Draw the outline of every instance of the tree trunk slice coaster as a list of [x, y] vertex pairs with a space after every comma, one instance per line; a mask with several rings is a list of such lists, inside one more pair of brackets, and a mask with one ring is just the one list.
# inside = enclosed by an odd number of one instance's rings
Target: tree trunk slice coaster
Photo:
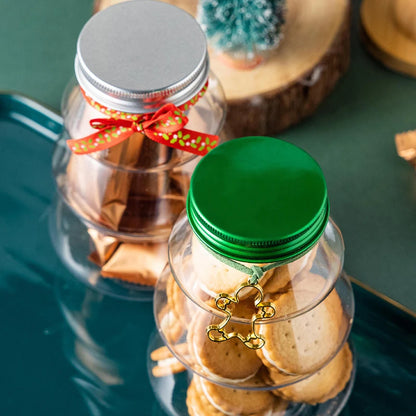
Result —
[[383, 63], [387, 67], [394, 70], [411, 76], [416, 77], [416, 2], [413, 0], [363, 0], [360, 13], [361, 21], [361, 29], [362, 39], [367, 49], [375, 58]]
[[211, 68], [219, 78], [224, 88], [228, 105], [227, 121], [235, 136], [254, 135], [268, 135], [278, 133], [315, 112], [321, 102], [333, 89], [338, 80], [348, 68], [350, 53], [350, 5], [348, 0], [288, 0], [286, 22], [283, 32], [283, 38], [278, 48], [270, 52], [267, 60], [253, 70], [241, 70], [227, 66], [219, 56], [211, 54]]

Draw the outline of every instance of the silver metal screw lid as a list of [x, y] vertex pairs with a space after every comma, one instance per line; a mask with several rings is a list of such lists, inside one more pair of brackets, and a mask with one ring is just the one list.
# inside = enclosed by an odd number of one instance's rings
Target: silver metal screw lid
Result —
[[127, 1], [126, 2], [112, 6], [94, 15], [86, 24], [79, 35], [75, 63], [75, 71], [79, 84], [89, 96], [101, 104], [115, 110], [133, 113], [144, 113], [153, 112], [163, 104], [169, 102], [180, 105], [189, 100], [204, 86], [208, 76], [209, 65], [206, 40], [204, 33], [194, 18], [183, 10], [168, 4], [152, 0]]

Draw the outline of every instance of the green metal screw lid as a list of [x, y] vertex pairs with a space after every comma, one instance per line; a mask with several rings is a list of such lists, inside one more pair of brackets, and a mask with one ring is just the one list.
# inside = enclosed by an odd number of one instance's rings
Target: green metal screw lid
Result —
[[321, 236], [328, 221], [329, 209], [326, 184], [321, 168], [311, 156], [299, 148], [289, 143], [269, 137], [246, 137], [224, 143], [213, 150], [199, 162], [193, 174], [187, 201], [187, 211], [190, 224], [197, 237], [212, 250], [226, 257], [241, 261], [252, 262], [286, 262], [301, 255], [313, 246]]

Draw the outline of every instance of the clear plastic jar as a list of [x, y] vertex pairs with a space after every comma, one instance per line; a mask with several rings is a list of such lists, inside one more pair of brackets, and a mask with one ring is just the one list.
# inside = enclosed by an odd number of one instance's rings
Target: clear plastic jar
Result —
[[[161, 145], [147, 138], [144, 134], [134, 133], [131, 138], [109, 149], [85, 155], [73, 155], [65, 141], [71, 138], [86, 136], [95, 132], [88, 122], [92, 119], [103, 117], [101, 113], [86, 102], [81, 92], [79, 85], [72, 82], [68, 87], [63, 99], [62, 108], [65, 130], [54, 153], [53, 168], [59, 190], [66, 201], [70, 205], [83, 217], [111, 230], [151, 237], [156, 236], [168, 236], [173, 223], [184, 208], [190, 177], [199, 157], [194, 154]], [[222, 89], [215, 76], [211, 75], [208, 89], [203, 98], [190, 108], [188, 115], [189, 121], [187, 128], [194, 130], [215, 134], [221, 130], [225, 114], [225, 105], [223, 101]]]
[[[203, 151], [198, 153], [195, 140], [186, 139], [186, 131], [198, 132], [203, 138], [199, 148], [214, 146], [213, 141], [205, 141], [205, 136], [223, 134], [222, 130], [226, 109], [222, 88], [213, 74], [209, 74], [205, 37], [195, 20], [182, 10], [167, 4], [149, 1], [123, 3], [109, 8], [91, 18], [79, 35], [75, 65], [76, 81], [72, 81], [66, 90], [62, 104], [65, 129], [57, 145], [53, 158], [53, 169], [59, 192], [57, 206], [60, 213], [51, 227], [58, 253], [76, 274], [95, 286], [110, 291], [120, 282], [120, 294], [127, 288], [126, 296], [143, 299], [139, 291], [150, 292], [145, 286], [153, 286], [167, 260], [167, 240], [173, 223], [184, 208], [191, 174]], [[67, 140], [87, 138], [71, 150], [105, 142], [98, 137], [101, 131], [93, 122], [104, 118], [116, 124], [131, 121], [133, 126], [126, 134], [124, 125], [115, 127], [116, 133], [128, 135], [123, 141], [117, 140], [110, 146], [100, 144], [99, 151], [72, 153]], [[139, 121], [153, 119], [167, 105], [174, 105], [181, 123], [187, 118], [186, 127], [166, 135], [168, 145], [154, 140], [153, 135], [163, 136], [157, 120], [146, 130]], [[141, 25], [133, 24], [138, 16], [146, 17]], [[108, 285], [106, 278], [117, 279]], [[87, 248], [80, 254], [80, 246]], [[193, 42], [183, 43], [192, 38]], [[94, 270], [93, 276], [88, 270]]]
[[[352, 351], [346, 342], [352, 325], [354, 313], [354, 298], [348, 278], [342, 273], [344, 246], [340, 231], [328, 216], [329, 212], [325, 183], [319, 167], [309, 155], [292, 145], [275, 139], [258, 137], [235, 140], [216, 149], [198, 165], [192, 178], [187, 210], [176, 222], [169, 241], [169, 264], [158, 281], [154, 296], [154, 310], [157, 327], [166, 346], [151, 352], [150, 368], [152, 383], [158, 397], [171, 414], [188, 414], [183, 410], [177, 411], [166, 403], [185, 403], [189, 415], [213, 414], [206, 409], [229, 415], [273, 414], [298, 415], [338, 414], [351, 390], [354, 370]], [[176, 371], [187, 369], [193, 378], [184, 394], [166, 391], [162, 376], [170, 377], [170, 383], [178, 383]], [[243, 206], [247, 194], [256, 206]], [[254, 217], [253, 212], [263, 213], [262, 217]], [[174, 365], [174, 356], [183, 366]], [[219, 186], [215, 174], [221, 179], [223, 186]], [[155, 340], [152, 349], [160, 346]]]

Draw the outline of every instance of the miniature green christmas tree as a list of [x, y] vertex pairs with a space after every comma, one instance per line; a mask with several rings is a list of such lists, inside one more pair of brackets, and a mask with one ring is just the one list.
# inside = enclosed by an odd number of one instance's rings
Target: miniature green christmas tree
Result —
[[284, 16], [285, 0], [199, 0], [198, 19], [212, 47], [216, 50], [227, 54], [238, 60], [252, 60], [262, 53], [277, 46], [281, 38]]

